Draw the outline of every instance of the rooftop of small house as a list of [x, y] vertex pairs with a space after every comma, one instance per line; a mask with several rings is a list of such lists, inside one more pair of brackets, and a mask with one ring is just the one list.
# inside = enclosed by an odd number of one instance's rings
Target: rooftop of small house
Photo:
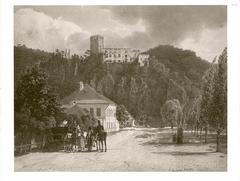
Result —
[[79, 88], [69, 95], [59, 101], [59, 103], [66, 104], [70, 104], [70, 102], [75, 101], [78, 103], [88, 103], [103, 104], [107, 104], [116, 105], [114, 102], [102, 95], [97, 92], [91, 87], [87, 84], [82, 84], [82, 87]]
[[78, 114], [79, 117], [80, 115], [80, 117], [87, 114], [88, 112], [88, 111], [81, 108], [80, 106], [75, 105], [69, 109], [66, 110], [66, 113], [69, 114]]

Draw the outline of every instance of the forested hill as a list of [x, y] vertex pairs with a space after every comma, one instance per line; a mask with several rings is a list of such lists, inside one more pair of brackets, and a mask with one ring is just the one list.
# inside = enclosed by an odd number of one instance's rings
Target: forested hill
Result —
[[58, 50], [53, 53], [49, 53], [31, 49], [18, 47], [14, 47], [14, 57], [15, 83], [17, 83], [21, 72], [24, 66], [30, 66], [39, 59], [41, 62], [40, 66], [46, 70], [50, 76], [48, 82], [52, 86], [56, 89], [60, 97], [63, 98], [77, 89], [79, 85], [79, 81], [83, 81], [91, 86], [99, 92], [112, 100], [118, 104], [123, 104], [127, 109], [136, 119], [155, 120], [161, 120], [160, 108], [168, 99], [178, 99], [184, 109], [185, 114], [199, 92], [201, 84], [201, 79], [204, 73], [209, 66], [209, 63], [196, 56], [195, 52], [180, 49], [167, 45], [162, 45], [146, 51], [150, 54], [149, 65], [141, 67], [136, 59], [132, 64], [121, 63], [103, 64], [100, 58], [89, 55], [88, 50], [84, 56], [80, 57], [74, 54], [70, 60], [63, 58]]
[[145, 52], [151, 56], [155, 56], [160, 62], [164, 64], [166, 68], [169, 68], [171, 72], [175, 71], [176, 72], [182, 72], [191, 80], [196, 81], [200, 81], [201, 78], [204, 73], [209, 66], [209, 63], [201, 58], [196, 56], [196, 53], [190, 50], [186, 50], [180, 49], [170, 45], [160, 45], [156, 47], [149, 50]]

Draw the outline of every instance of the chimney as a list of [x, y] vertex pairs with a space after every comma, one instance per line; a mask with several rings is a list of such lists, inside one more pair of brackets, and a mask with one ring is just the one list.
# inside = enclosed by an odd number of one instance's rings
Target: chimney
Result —
[[84, 85], [82, 81], [80, 81], [80, 88], [79, 86], [81, 92], [82, 91], [84, 90]]

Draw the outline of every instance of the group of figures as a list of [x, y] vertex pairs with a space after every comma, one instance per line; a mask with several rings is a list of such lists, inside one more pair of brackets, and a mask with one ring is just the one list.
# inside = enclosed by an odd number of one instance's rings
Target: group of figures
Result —
[[107, 143], [106, 145], [107, 134], [104, 130], [104, 128], [101, 124], [99, 120], [98, 122], [98, 126], [96, 127], [89, 127], [88, 131], [85, 131], [81, 130], [79, 126], [75, 127], [72, 133], [67, 133], [65, 137], [64, 138], [64, 150], [69, 153], [70, 152], [76, 152], [85, 151], [87, 148], [87, 151], [92, 151], [92, 148], [95, 147], [97, 151], [100, 150], [103, 152], [103, 145], [105, 148], [105, 153], [107, 150]]

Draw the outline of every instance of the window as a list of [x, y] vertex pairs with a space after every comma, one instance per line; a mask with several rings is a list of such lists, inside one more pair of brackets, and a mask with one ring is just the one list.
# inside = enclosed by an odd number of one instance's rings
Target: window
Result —
[[94, 108], [90, 108], [90, 114], [93, 115], [94, 115]]
[[97, 108], [97, 116], [101, 116], [101, 108]]
[[127, 55], [124, 56], [127, 57]]
[[118, 54], [118, 57], [121, 57], [121, 54]]

